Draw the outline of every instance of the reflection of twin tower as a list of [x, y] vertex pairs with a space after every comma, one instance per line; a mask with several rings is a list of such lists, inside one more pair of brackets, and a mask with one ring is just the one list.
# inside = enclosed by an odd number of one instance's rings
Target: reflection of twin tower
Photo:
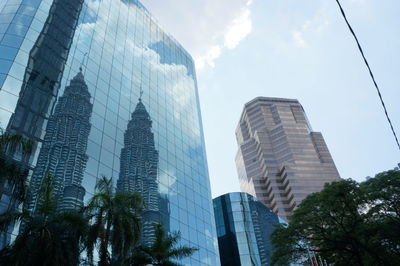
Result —
[[83, 198], [85, 194], [85, 189], [81, 186], [88, 157], [86, 154], [87, 144], [91, 126], [90, 121], [93, 106], [90, 102], [91, 97], [84, 79], [81, 70], [71, 81], [69, 86], [66, 87], [63, 96], [60, 97], [56, 105], [54, 113], [49, 118], [46, 133], [36, 166], [31, 181], [31, 186], [32, 196], [28, 203], [28, 209], [35, 209], [37, 205], [37, 193], [43, 178], [50, 174], [53, 178], [55, 193], [55, 197], [58, 201], [59, 210], [76, 209], [83, 205]]
[[128, 124], [128, 127], [124, 135], [124, 146], [121, 151], [121, 163], [120, 176], [117, 183], [117, 191], [137, 192], [141, 194], [145, 205], [142, 215], [142, 243], [146, 245], [151, 244], [154, 239], [154, 224], [157, 223], [163, 224], [168, 231], [168, 219], [164, 219], [163, 217], [167, 218], [168, 210], [168, 202], [166, 198], [160, 196], [158, 189], [157, 177], [158, 161], [158, 152], [155, 148], [154, 137], [151, 130], [152, 122], [150, 117], [145, 107], [140, 98]]
[[[55, 189], [55, 195], [58, 200], [58, 208], [61, 210], [76, 209], [83, 205], [85, 190], [81, 185], [88, 158], [86, 154], [87, 144], [91, 125], [89, 121], [92, 111], [91, 97], [81, 70], [66, 88], [56, 105], [54, 113], [50, 116], [43, 144], [34, 173], [32, 177], [31, 188], [33, 193], [28, 208], [35, 209], [37, 201], [37, 194], [42, 178], [50, 174], [54, 175]], [[121, 151], [121, 163], [120, 176], [117, 183], [117, 191], [139, 192], [142, 196], [145, 206], [142, 217], [143, 223], [143, 242], [149, 244], [154, 238], [153, 223], [162, 223], [168, 228], [168, 220], [162, 218], [161, 209], [168, 213], [168, 201], [164, 198], [160, 197], [157, 180], [158, 154], [154, 142], [154, 136], [151, 130], [152, 121], [140, 98], [138, 103], [126, 130], [124, 138], [124, 146]]]

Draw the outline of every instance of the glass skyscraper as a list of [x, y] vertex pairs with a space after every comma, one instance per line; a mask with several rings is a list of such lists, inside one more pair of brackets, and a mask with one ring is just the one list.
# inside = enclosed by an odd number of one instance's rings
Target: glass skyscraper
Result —
[[273, 248], [270, 237], [277, 224], [283, 222], [275, 213], [249, 194], [241, 192], [235, 192], [222, 195], [213, 200], [217, 230], [219, 248], [222, 266], [243, 266], [247, 265], [258, 266], [266, 266], [270, 264]]
[[[45, 175], [54, 175], [59, 210], [79, 208], [93, 194], [96, 180], [102, 176], [112, 177], [117, 190], [142, 193], [147, 206], [143, 214], [144, 226], [143, 234], [150, 240], [153, 233], [148, 224], [159, 221], [170, 231], [180, 230], [183, 243], [200, 249], [191, 256], [181, 262], [187, 265], [219, 265], [219, 259], [207, 166], [193, 59], [179, 43], [163, 31], [142, 4], [136, 0], [6, 0], [0, 2], [0, 125], [6, 132], [20, 134], [34, 141], [34, 151], [28, 159], [30, 170], [30, 195], [25, 206], [34, 212], [36, 206], [37, 189]], [[1, 211], [9, 207], [12, 196], [5, 193], [1, 198]], [[11, 154], [15, 160], [23, 160], [16, 154]]]

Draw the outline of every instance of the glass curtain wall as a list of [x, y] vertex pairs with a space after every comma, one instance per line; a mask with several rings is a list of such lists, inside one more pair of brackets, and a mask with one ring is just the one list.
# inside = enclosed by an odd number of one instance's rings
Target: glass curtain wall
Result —
[[[161, 222], [170, 231], [180, 230], [182, 237], [182, 243], [200, 248], [190, 257], [181, 262], [187, 265], [218, 265], [219, 261], [207, 166], [193, 59], [177, 41], [163, 31], [145, 8], [137, 0], [7, 0], [0, 3], [0, 126], [8, 132], [21, 134], [34, 141], [34, 152], [29, 159], [31, 192], [26, 206], [31, 210], [35, 211], [37, 189], [45, 175], [50, 173], [54, 176], [57, 186], [58, 208], [63, 209], [77, 208], [93, 195], [96, 182], [102, 175], [113, 178], [114, 185], [120, 190], [136, 191], [148, 195], [145, 220]], [[2, 194], [2, 210], [10, 207], [10, 195]], [[146, 228], [146, 234], [151, 237], [151, 229]]]
[[213, 200], [218, 238], [218, 242], [222, 266], [239, 266], [243, 265], [262, 266], [270, 265], [270, 261], [273, 249], [270, 236], [275, 228], [275, 225], [281, 222], [276, 214], [252, 196], [246, 193], [236, 192], [222, 195]]

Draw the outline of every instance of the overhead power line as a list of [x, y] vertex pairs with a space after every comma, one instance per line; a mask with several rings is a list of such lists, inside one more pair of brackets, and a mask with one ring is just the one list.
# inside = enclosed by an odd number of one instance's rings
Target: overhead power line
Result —
[[368, 69], [371, 78], [374, 84], [376, 89], [382, 105], [387, 119], [399, 149], [400, 151], [400, 144], [390, 118], [387, 111], [386, 106], [383, 99], [379, 88], [368, 62], [365, 56], [361, 46], [355, 33], [347, 19], [346, 15], [339, 1], [340, 0], [336, 0], [337, 3], [340, 9], [342, 15], [347, 25], [357, 44], [359, 50], [361, 54]]

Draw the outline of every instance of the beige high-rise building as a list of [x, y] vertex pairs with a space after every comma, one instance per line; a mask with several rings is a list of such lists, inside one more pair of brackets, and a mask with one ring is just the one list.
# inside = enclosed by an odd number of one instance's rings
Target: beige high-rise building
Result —
[[236, 132], [236, 136], [239, 148], [236, 158], [236, 164], [242, 191], [253, 195], [284, 219], [289, 220], [295, 207], [309, 194], [322, 190], [325, 183], [339, 180], [340, 177], [326, 144], [320, 132], [313, 132], [302, 107], [298, 100], [277, 98], [258, 97], [245, 104]]

